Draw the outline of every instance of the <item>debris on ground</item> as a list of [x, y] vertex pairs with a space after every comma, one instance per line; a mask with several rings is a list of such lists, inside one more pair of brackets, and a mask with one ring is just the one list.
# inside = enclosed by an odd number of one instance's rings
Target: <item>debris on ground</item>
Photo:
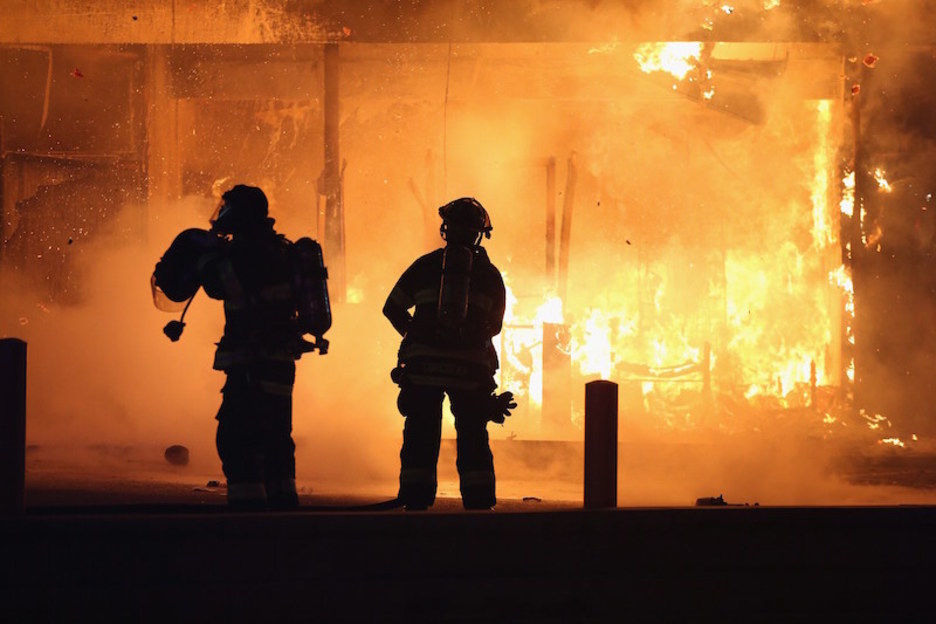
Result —
[[190, 456], [189, 449], [182, 445], [172, 445], [165, 449], [164, 456], [167, 462], [173, 465], [183, 466], [188, 464]]

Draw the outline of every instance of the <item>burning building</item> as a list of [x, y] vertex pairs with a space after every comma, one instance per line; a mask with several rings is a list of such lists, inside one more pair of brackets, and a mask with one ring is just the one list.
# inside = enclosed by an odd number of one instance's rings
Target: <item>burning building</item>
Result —
[[[144, 312], [148, 271], [175, 231], [205, 222], [225, 186], [244, 181], [265, 188], [280, 228], [292, 238], [310, 234], [323, 243], [336, 307], [330, 361], [299, 382], [296, 397], [317, 407], [300, 430], [339, 431], [338, 419], [358, 429], [393, 432], [393, 392], [386, 375], [394, 363], [395, 335], [378, 313], [390, 285], [414, 252], [438, 245], [437, 205], [470, 194], [489, 207], [495, 225], [490, 251], [509, 288], [508, 317], [500, 339], [501, 385], [520, 397], [521, 408], [497, 437], [579, 440], [583, 382], [601, 378], [620, 383], [623, 434], [640, 437], [790, 431], [813, 438], [843, 438], [903, 445], [933, 434], [931, 378], [934, 226], [930, 161], [935, 139], [929, 78], [936, 76], [929, 26], [935, 22], [929, 3], [899, 1], [675, 0], [670, 2], [532, 1], [355, 2], [260, 0], [233, 2], [9, 2], [0, 29], [0, 95], [2, 335], [28, 337], [47, 358], [39, 385], [57, 387], [76, 372], [64, 357], [118, 343], [116, 360], [137, 362], [141, 378], [151, 378], [174, 357]], [[30, 399], [34, 436], [109, 409], [128, 435], [159, 429], [149, 411], [183, 411], [184, 399], [132, 398], [139, 383], [122, 381], [120, 393], [100, 379], [72, 386], [67, 408], [39, 389]], [[84, 321], [62, 341], [60, 319], [102, 295], [123, 318], [114, 324]], [[193, 394], [203, 392], [207, 353], [192, 346], [171, 380]], [[356, 398], [323, 395], [322, 386], [362, 389]], [[108, 258], [126, 246], [141, 253], [130, 263]], [[118, 368], [94, 359], [79, 375]], [[217, 333], [217, 320], [207, 319], [201, 335]]]

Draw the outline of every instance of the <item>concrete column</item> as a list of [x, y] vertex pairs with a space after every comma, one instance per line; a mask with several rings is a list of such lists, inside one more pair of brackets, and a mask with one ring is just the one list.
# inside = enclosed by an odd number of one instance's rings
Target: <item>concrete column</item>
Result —
[[0, 515], [18, 515], [24, 512], [26, 404], [26, 343], [17, 338], [0, 339]]
[[559, 244], [558, 271], [558, 293], [564, 304], [566, 304], [570, 247], [571, 229], [574, 205], [574, 197], [577, 179], [576, 158], [574, 152], [567, 161], [567, 174], [565, 194], [563, 200], [563, 205]]
[[571, 433], [572, 390], [572, 372], [571, 357], [568, 351], [568, 329], [564, 324], [544, 323], [542, 331], [542, 421], [543, 429], [548, 433], [562, 437]]
[[618, 393], [618, 387], [616, 383], [604, 380], [588, 382], [585, 387], [584, 460], [584, 508], [617, 507]]
[[177, 201], [182, 191], [181, 156], [179, 152], [179, 104], [173, 93], [171, 59], [171, 48], [167, 46], [148, 46], [145, 65], [144, 89], [146, 106], [146, 144], [147, 200], [163, 208], [167, 205]]
[[339, 44], [329, 43], [324, 45], [324, 158], [323, 187], [325, 198], [324, 230], [323, 245], [326, 263], [329, 273], [333, 301], [341, 303], [345, 300], [345, 260], [344, 215], [340, 153], [340, 67]]
[[546, 169], [546, 235], [545, 282], [548, 289], [556, 285], [556, 161], [555, 157], [551, 157], [547, 160]]

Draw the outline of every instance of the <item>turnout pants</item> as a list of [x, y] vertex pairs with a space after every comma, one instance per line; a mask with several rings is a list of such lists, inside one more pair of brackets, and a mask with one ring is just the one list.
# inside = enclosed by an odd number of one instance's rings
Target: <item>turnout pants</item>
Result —
[[224, 474], [228, 483], [228, 504], [233, 508], [256, 509], [289, 509], [299, 506], [295, 484], [295, 446], [292, 436], [292, 384], [275, 383], [263, 380], [263, 369], [230, 371], [223, 389], [223, 400], [217, 416], [218, 423], [216, 443]]
[[407, 508], [416, 509], [426, 508], [434, 503], [437, 489], [436, 471], [441, 441], [442, 409], [444, 395], [448, 394], [457, 432], [457, 467], [463, 504], [466, 509], [488, 509], [496, 504], [493, 460], [486, 428], [489, 417], [487, 405], [491, 390], [468, 390], [404, 383], [398, 398], [398, 407], [405, 420], [401, 453], [401, 464], [399, 497]]

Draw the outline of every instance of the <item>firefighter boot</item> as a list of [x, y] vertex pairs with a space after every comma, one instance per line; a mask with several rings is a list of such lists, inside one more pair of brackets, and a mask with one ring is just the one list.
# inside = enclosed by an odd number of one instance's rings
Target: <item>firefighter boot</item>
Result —
[[227, 490], [227, 502], [228, 508], [232, 511], [262, 511], [266, 509], [267, 503], [265, 487], [262, 483], [250, 482], [232, 482], [228, 479]]
[[268, 499], [268, 505], [271, 510], [281, 511], [296, 510], [299, 505], [295, 479], [284, 478], [277, 480], [271, 480], [266, 483], [266, 488]]
[[434, 470], [406, 468], [401, 470], [400, 477], [400, 487], [398, 497], [407, 511], [424, 511], [434, 503], [437, 487], [436, 475]]
[[496, 503], [494, 471], [480, 470], [467, 472], [460, 475], [460, 490], [464, 508], [470, 510], [487, 510], [493, 508]]

